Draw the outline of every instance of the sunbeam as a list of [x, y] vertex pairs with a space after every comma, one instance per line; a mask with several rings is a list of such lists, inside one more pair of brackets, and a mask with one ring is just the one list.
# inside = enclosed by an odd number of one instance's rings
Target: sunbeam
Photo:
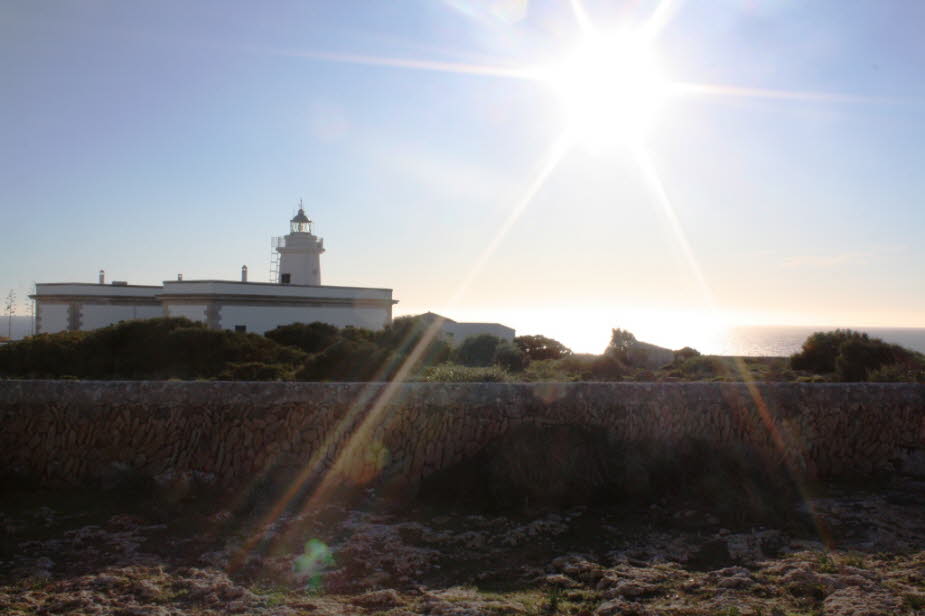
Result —
[[[459, 282], [446, 304], [451, 307], [458, 304], [577, 139], [576, 124], [582, 133], [605, 134], [607, 139], [630, 146], [645, 182], [667, 224], [704, 304], [716, 314], [721, 314], [702, 269], [645, 143], [645, 126], [653, 119], [664, 98], [692, 96], [747, 98], [828, 103], [872, 103], [881, 99], [822, 92], [777, 90], [668, 80], [662, 75], [652, 43], [677, 12], [679, 1], [662, 0], [638, 28], [610, 34], [598, 34], [582, 0], [569, 0], [571, 12], [582, 36], [576, 49], [557, 65], [518, 67], [313, 51], [273, 51], [280, 55], [347, 64], [532, 81], [554, 85], [572, 120], [570, 130], [556, 138], [543, 154], [522, 196], [513, 202], [506, 217]], [[303, 508], [325, 501], [345, 478], [361, 486], [368, 478], [356, 474], [372, 443], [372, 436], [384, 420], [400, 389], [440, 331], [440, 321], [430, 323], [400, 365], [382, 364], [376, 376], [378, 383], [370, 383], [357, 398], [266, 515], [264, 524], [277, 518], [299, 497]], [[807, 502], [807, 495], [786, 440], [799, 435], [782, 435], [746, 366], [740, 362], [736, 364], [774, 447], [778, 450]], [[261, 538], [257, 534], [244, 543], [234, 562], [240, 563]]]
[[679, 9], [680, 0], [661, 0], [658, 4], [649, 18], [642, 26], [641, 29], [647, 38], [655, 38], [674, 16]]
[[[395, 398], [401, 384], [406, 382], [411, 371], [440, 331], [441, 323], [435, 320], [429, 324], [418, 342], [392, 377], [384, 385], [380, 382], [371, 382], [351, 405], [347, 413], [325, 439], [324, 443], [315, 451], [283, 494], [273, 505], [257, 527], [257, 532], [245, 541], [232, 560], [232, 567], [238, 567], [261, 540], [260, 529], [280, 516], [306, 486], [315, 486], [303, 505], [303, 510], [327, 498], [345, 477], [350, 478], [351, 466], [370, 443], [370, 436], [383, 419], [384, 410]], [[504, 222], [476, 260], [466, 277], [461, 281], [449, 302], [450, 306], [457, 303], [512, 227], [535, 197], [568, 150], [570, 143], [564, 134], [552, 144], [541, 160], [537, 172], [521, 198], [516, 201]], [[381, 366], [375, 379], [381, 379], [389, 373], [390, 366]], [[325, 469], [325, 459], [334, 461]], [[343, 442], [338, 453], [336, 447]]]
[[516, 201], [510, 212], [495, 234], [476, 259], [468, 274], [460, 283], [448, 302], [451, 306], [456, 304], [461, 298], [515, 223], [538, 193], [571, 146], [570, 136], [563, 135], [553, 143], [541, 161], [536, 174], [522, 197]]
[[593, 30], [593, 26], [591, 20], [586, 11], [581, 0], [570, 0], [570, 4], [572, 11], [572, 13], [581, 31], [586, 34]]
[[[655, 165], [645, 148], [639, 147], [633, 152], [647, 185], [653, 194], [669, 224], [673, 236], [683, 255], [691, 276], [696, 280], [705, 303], [714, 314], [720, 314], [715, 298], [708, 284], [697, 259], [692, 249]], [[775, 423], [774, 419], [751, 374], [741, 358], [735, 358], [735, 365], [774, 448], [778, 451], [790, 477], [807, 507], [820, 538], [828, 547], [831, 543], [831, 538], [812, 509], [810, 496], [807, 486], [802, 479], [803, 473], [794, 460], [793, 444], [786, 441]], [[797, 434], [790, 437], [798, 438]]]
[[530, 80], [536, 79], [535, 71], [528, 68], [517, 68], [426, 60], [403, 58], [392, 58], [325, 52], [285, 50], [274, 52], [280, 55], [312, 59], [341, 63], [438, 72], [494, 77]]
[[634, 156], [646, 184], [652, 193], [668, 223], [674, 238], [681, 251], [691, 275], [699, 287], [704, 303], [711, 307], [715, 305], [714, 298], [707, 283], [700, 266], [692, 250], [659, 174], [648, 152], [643, 146], [634, 148]]

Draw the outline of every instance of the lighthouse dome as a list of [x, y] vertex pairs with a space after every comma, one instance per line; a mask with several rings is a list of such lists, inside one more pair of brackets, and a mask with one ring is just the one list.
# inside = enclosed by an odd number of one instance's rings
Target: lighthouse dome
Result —
[[290, 224], [291, 232], [296, 233], [311, 233], [311, 225], [312, 221], [305, 214], [304, 209], [300, 206], [297, 214], [291, 219]]

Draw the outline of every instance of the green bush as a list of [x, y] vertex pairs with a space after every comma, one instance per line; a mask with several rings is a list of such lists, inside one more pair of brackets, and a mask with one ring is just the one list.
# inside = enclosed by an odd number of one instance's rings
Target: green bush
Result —
[[629, 370], [623, 361], [613, 354], [604, 353], [606, 354], [597, 357], [591, 362], [590, 368], [587, 377], [594, 380], [602, 380], [606, 381], [613, 380], [622, 380], [623, 377], [629, 374]]
[[502, 338], [488, 334], [482, 334], [468, 337], [453, 351], [452, 358], [454, 362], [467, 366], [478, 367], [486, 367], [492, 365], [495, 359], [495, 353], [498, 347], [502, 342]]
[[572, 351], [561, 343], [553, 339], [540, 335], [527, 335], [514, 338], [513, 342], [531, 362], [552, 359], [560, 359], [572, 354]]
[[492, 363], [510, 372], [522, 372], [527, 366], [529, 362], [528, 358], [520, 348], [511, 342], [503, 341], [496, 347]]
[[925, 383], [925, 359], [920, 356], [910, 360], [882, 366], [869, 372], [868, 376], [868, 380], [878, 382], [912, 382]]
[[674, 351], [674, 355], [675, 363], [680, 363], [686, 360], [691, 358], [700, 356], [702, 354], [694, 348], [686, 346], [681, 349]]
[[562, 359], [548, 359], [542, 360], [531, 361], [523, 371], [518, 375], [518, 379], [527, 382], [567, 382], [581, 380], [581, 374], [571, 371]]
[[712, 356], [696, 355], [682, 361], [676, 365], [676, 369], [688, 380], [703, 380], [731, 376], [737, 372], [729, 359], [717, 356]]
[[454, 364], [444, 364], [424, 369], [418, 376], [416, 380], [427, 382], [504, 382], [509, 380], [509, 374], [498, 366], [477, 367]]
[[256, 334], [199, 328], [178, 328], [168, 335], [167, 342], [169, 357], [166, 376], [174, 376], [182, 378], [217, 378], [225, 369], [228, 364], [254, 362], [272, 364], [276, 363], [293, 365], [304, 360], [306, 354], [294, 348], [280, 345], [262, 336]]
[[338, 340], [340, 333], [337, 327], [326, 323], [314, 322], [308, 324], [300, 323], [294, 323], [278, 327], [264, 333], [265, 337], [281, 345], [292, 346], [310, 354], [320, 352]]
[[629, 331], [617, 328], [612, 330], [612, 336], [609, 344], [605, 351], [605, 354], [615, 357], [625, 363], [627, 352], [637, 344], [638, 342], [634, 335]]
[[65, 332], [35, 336], [0, 349], [0, 373], [8, 376], [58, 378], [69, 375], [85, 379], [125, 379], [214, 378], [220, 376], [230, 364], [254, 362], [295, 366], [303, 362], [306, 354], [294, 348], [280, 345], [260, 335], [208, 329], [202, 324], [181, 317], [128, 321], [89, 332]]
[[371, 342], [341, 339], [323, 351], [308, 358], [302, 367], [296, 374], [296, 379], [312, 381], [380, 381], [392, 379], [401, 361], [400, 356], [392, 354]]
[[34, 378], [55, 378], [61, 375], [74, 373], [80, 365], [82, 344], [87, 335], [87, 332], [64, 332], [57, 334], [41, 334], [3, 345], [0, 349], [0, 375], [7, 377]]
[[416, 368], [425, 366], [436, 365], [447, 361], [451, 353], [450, 345], [441, 337], [438, 326], [419, 316], [406, 316], [398, 318], [375, 335], [375, 342], [388, 351], [406, 357], [422, 346]]
[[871, 338], [865, 333], [841, 329], [829, 332], [817, 332], [808, 337], [803, 343], [801, 351], [790, 357], [792, 369], [813, 372], [819, 374], [835, 374], [839, 381], [866, 381], [874, 375], [897, 375], [896, 371], [881, 372], [884, 367], [900, 364], [915, 364], [922, 355], [876, 338]]
[[591, 354], [573, 354], [559, 360], [557, 365], [564, 375], [571, 375], [571, 380], [590, 380], [596, 364], [602, 356]]
[[234, 363], [228, 364], [218, 378], [224, 380], [247, 381], [272, 381], [291, 380], [293, 375], [292, 367], [281, 364], [270, 364], [259, 362], [244, 362], [242, 363]]

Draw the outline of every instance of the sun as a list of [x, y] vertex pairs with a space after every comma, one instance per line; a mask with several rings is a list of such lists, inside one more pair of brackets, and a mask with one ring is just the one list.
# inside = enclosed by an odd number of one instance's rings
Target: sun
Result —
[[569, 134], [577, 141], [596, 146], [612, 144], [636, 144], [645, 138], [666, 98], [669, 88], [651, 43], [644, 37], [625, 32], [608, 35], [588, 33], [578, 47], [562, 61], [547, 68], [543, 73], [543, 78], [552, 88], [560, 100]]

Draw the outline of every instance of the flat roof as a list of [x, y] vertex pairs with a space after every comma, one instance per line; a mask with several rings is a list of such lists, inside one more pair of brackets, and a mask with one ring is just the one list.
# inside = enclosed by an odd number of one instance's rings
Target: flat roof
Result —
[[164, 285], [171, 284], [204, 283], [215, 283], [245, 285], [254, 285], [268, 287], [299, 288], [317, 288], [340, 289], [360, 289], [380, 291], [392, 291], [392, 289], [385, 288], [345, 286], [327, 285], [308, 285], [286, 284], [266, 282], [259, 282], [232, 280], [218, 280], [214, 279], [190, 280], [185, 279], [183, 280], [168, 280], [164, 281]]
[[35, 283], [37, 287], [40, 286], [63, 286], [67, 285], [76, 286], [82, 286], [104, 288], [153, 288], [158, 289], [163, 287], [160, 285], [149, 285], [119, 284], [106, 283], [102, 284], [98, 283], [76, 282], [58, 282], [56, 283]]

